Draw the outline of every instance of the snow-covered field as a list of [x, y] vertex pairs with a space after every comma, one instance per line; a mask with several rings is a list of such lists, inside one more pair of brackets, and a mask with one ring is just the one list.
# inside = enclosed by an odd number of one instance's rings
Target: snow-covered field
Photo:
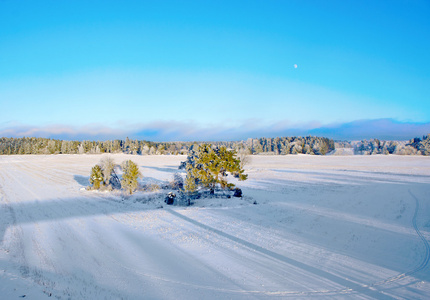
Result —
[[[249, 180], [238, 183], [245, 195], [243, 199], [200, 199], [191, 207], [166, 206], [161, 193], [140, 193], [130, 198], [85, 190], [91, 167], [101, 159], [101, 155], [55, 155], [49, 156], [0, 156], [0, 299], [7, 299], [97, 299], [264, 299], [268, 298], [387, 299], [428, 299], [430, 295], [429, 247], [430, 235], [430, 158], [413, 156], [253, 156], [247, 168]], [[171, 180], [183, 156], [130, 156], [120, 154], [112, 156], [118, 164], [129, 158], [139, 164], [144, 177], [143, 182], [161, 183]]]

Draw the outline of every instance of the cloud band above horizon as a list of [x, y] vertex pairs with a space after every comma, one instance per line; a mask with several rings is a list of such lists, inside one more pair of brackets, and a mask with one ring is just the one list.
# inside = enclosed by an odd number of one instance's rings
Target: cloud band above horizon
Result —
[[375, 119], [371, 120], [360, 120], [344, 123], [336, 123], [324, 125], [312, 123], [297, 125], [287, 123], [276, 123], [257, 126], [259, 120], [249, 120], [233, 127], [218, 124], [202, 126], [194, 122], [180, 122], [176, 121], [168, 122], [155, 122], [143, 124], [126, 125], [115, 127], [111, 127], [99, 124], [92, 124], [76, 127], [58, 124], [42, 126], [32, 126], [21, 124], [5, 124], [0, 129], [0, 137], [39, 137], [69, 140], [101, 140], [124, 139], [128, 137], [132, 139], [155, 141], [223, 141], [244, 140], [251, 138], [293, 136], [306, 136], [310, 135], [326, 137], [338, 140], [359, 140], [377, 138], [383, 140], [408, 140], [415, 137], [420, 137], [430, 133], [430, 123], [415, 123], [401, 122], [391, 119]]

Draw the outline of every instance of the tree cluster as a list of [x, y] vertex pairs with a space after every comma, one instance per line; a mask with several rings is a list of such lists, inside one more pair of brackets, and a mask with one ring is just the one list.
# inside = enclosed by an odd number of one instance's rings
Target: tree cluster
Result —
[[[41, 138], [0, 138], [0, 154], [10, 155], [15, 154], [87, 154], [110, 153], [122, 153], [142, 155], [161, 155], [166, 154], [170, 155], [187, 154], [191, 147], [205, 144], [202, 142], [159, 142], [141, 141], [128, 139], [124, 140], [92, 141], [71, 141]], [[239, 154], [243, 153], [248, 154], [270, 154], [281, 155], [302, 153], [309, 154], [323, 155], [334, 149], [334, 143], [331, 139], [316, 137], [284, 137], [280, 138], [271, 138], [249, 139], [246, 141], [216, 142], [212, 143], [217, 146], [224, 146], [230, 149], [236, 150]]]
[[[365, 155], [386, 154], [409, 155], [430, 155], [430, 135], [427, 135], [422, 138], [414, 138], [407, 142], [399, 141], [382, 141], [377, 139], [373, 139], [368, 141], [364, 140], [354, 143], [348, 142], [354, 149], [354, 154]], [[343, 142], [344, 145], [347, 142]]]
[[418, 138], [415, 138], [409, 141], [410, 142], [406, 145], [414, 148], [417, 150], [417, 154], [426, 155], [426, 156], [430, 155], [430, 133], [429, 135], [423, 136], [423, 138], [422, 139]]
[[0, 138], [0, 155], [31, 154], [88, 154], [111, 153], [121, 153], [143, 155], [156, 155], [169, 154], [173, 155], [182, 154], [186, 154], [192, 143], [188, 142], [159, 142], [141, 141], [128, 139], [124, 140], [92, 141], [71, 141], [41, 138], [31, 138], [25, 137], [23, 138]]
[[100, 189], [107, 190], [117, 189], [121, 189], [125, 190], [128, 194], [132, 194], [136, 190], [138, 186], [138, 178], [142, 177], [137, 164], [130, 160], [124, 161], [121, 165], [123, 174], [120, 180], [115, 171], [116, 166], [112, 158], [106, 157], [100, 161], [100, 163], [95, 165], [91, 170], [89, 181], [91, 185], [90, 189], [96, 190]]
[[224, 146], [214, 146], [210, 144], [202, 144], [197, 147], [195, 151], [193, 147], [190, 151], [186, 161], [181, 164], [180, 168], [185, 168], [186, 172], [186, 177], [184, 185], [184, 190], [188, 193], [195, 193], [199, 187], [207, 189], [213, 194], [218, 185], [224, 190], [233, 190], [235, 185], [227, 181], [228, 173], [241, 180], [246, 180], [247, 176], [244, 172], [239, 158], [238, 158], [235, 150], [229, 150]]
[[309, 136], [307, 137], [285, 137], [269, 138], [249, 139], [244, 143], [244, 147], [248, 149], [251, 154], [263, 154], [261, 153], [278, 155], [299, 154], [324, 155], [335, 149], [334, 141], [329, 138]]
[[[363, 140], [358, 142], [338, 141], [322, 137], [287, 137], [267, 138], [249, 139], [245, 141], [213, 142], [212, 144], [219, 147], [224, 146], [228, 149], [233, 149], [245, 159], [245, 155], [268, 154], [278, 155], [301, 154], [324, 155], [337, 148], [354, 148], [355, 154], [388, 154], [411, 155], [430, 155], [429, 135], [422, 138], [415, 138], [407, 142], [397, 141]], [[205, 144], [204, 142], [156, 142], [133, 140], [129, 139], [123, 140], [93, 141], [71, 141], [41, 138], [23, 137], [25, 138], [0, 138], [0, 155], [29, 154], [86, 154], [109, 153], [123, 153], [141, 155], [169, 155], [188, 154], [190, 148]]]

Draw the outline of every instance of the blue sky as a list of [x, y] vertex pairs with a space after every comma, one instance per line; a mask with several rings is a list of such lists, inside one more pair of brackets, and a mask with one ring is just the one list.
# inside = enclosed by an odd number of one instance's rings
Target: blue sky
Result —
[[126, 137], [151, 140], [234, 140], [252, 137], [316, 134], [339, 139], [356, 139], [369, 138], [406, 139], [430, 133], [430, 1], [167, 1], [20, 1], [2, 0], [0, 7], [0, 136], [38, 136], [69, 139], [109, 139]]

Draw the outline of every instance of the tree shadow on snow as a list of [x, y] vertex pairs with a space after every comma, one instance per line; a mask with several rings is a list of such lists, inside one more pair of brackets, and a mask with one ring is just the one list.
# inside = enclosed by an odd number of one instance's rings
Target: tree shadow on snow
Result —
[[156, 208], [143, 207], [140, 203], [134, 203], [131, 201], [128, 203], [122, 202], [120, 198], [100, 196], [93, 197], [93, 194], [88, 197], [72, 198], [64, 198], [48, 200], [41, 200], [4, 204], [0, 212], [0, 236], [3, 241], [5, 232], [9, 226], [37, 223], [47, 221], [53, 221], [70, 220], [78, 218], [105, 215], [117, 214], [143, 211]]
[[[46, 221], [51, 222], [66, 220], [70, 221], [81, 218], [104, 215], [123, 214], [135, 212], [139, 212], [154, 208], [143, 207], [140, 203], [122, 202], [117, 198], [102, 196], [98, 196], [94, 193], [88, 193], [88, 196], [47, 200], [38, 200], [26, 202], [19, 202], [3, 204], [0, 213], [0, 236], [3, 241], [6, 230], [9, 226], [38, 223]], [[263, 254], [268, 255], [282, 262], [302, 269], [315, 275], [325, 277], [341, 285], [349, 286], [356, 290], [362, 288], [341, 278], [315, 268], [302, 262], [298, 262], [285, 256], [268, 250], [257, 245], [252, 244], [247, 240], [232, 236], [226, 233], [173, 212], [172, 214], [188, 222], [210, 231], [223, 237], [227, 238]], [[331, 219], [326, 217], [325, 222], [332, 226], [327, 228], [334, 228], [340, 224], [354, 232], [365, 229], [368, 235], [363, 235], [363, 237], [371, 236], [375, 230], [365, 224], [356, 224], [345, 219], [341, 224], [337, 221], [331, 224]], [[75, 175], [73, 179], [81, 185], [88, 185], [88, 177], [84, 176]], [[404, 240], [403, 233], [399, 233], [387, 232], [390, 241], [394, 241], [400, 238]], [[365, 256], [360, 256], [366, 251], [359, 251], [349, 250], [347, 254], [351, 255], [350, 251], [363, 261], [370, 260]], [[305, 240], [308, 236], [310, 241], [316, 241], [321, 240], [315, 238], [310, 230], [310, 233], [301, 233]], [[151, 177], [144, 177], [144, 182], [152, 182], [163, 183], [165, 182]], [[427, 278], [423, 272], [414, 273], [414, 277], [426, 280]], [[375, 294], [372, 290], [364, 289], [364, 293], [370, 296], [380, 296], [380, 294]], [[418, 238], [416, 236], [407, 234], [408, 238], [412, 242]], [[323, 243], [321, 247], [330, 249], [330, 243]], [[370, 185], [368, 184], [362, 186], [365, 190]], [[305, 215], [312, 214], [312, 211], [307, 211]], [[375, 265], [379, 262], [369, 261]], [[398, 268], [397, 272], [405, 272]], [[377, 231], [384, 231], [383, 228]], [[412, 201], [411, 205], [416, 204]], [[316, 218], [310, 218], [311, 221]], [[315, 223], [316, 226], [321, 223]], [[410, 201], [413, 199], [405, 199]], [[319, 230], [315, 230], [317, 234]], [[355, 246], [359, 245], [355, 242]]]
[[141, 183], [145, 185], [146, 184], [156, 184], [161, 186], [166, 184], [168, 183], [167, 181], [158, 179], [151, 177], [144, 176], [141, 180]]
[[79, 184], [83, 186], [88, 186], [89, 184], [89, 176], [74, 175], [74, 180]]
[[145, 166], [141, 166], [144, 168], [152, 169], [161, 172], [166, 172], [170, 173], [183, 172], [183, 170], [178, 170], [179, 166], [175, 166], [159, 167]]

